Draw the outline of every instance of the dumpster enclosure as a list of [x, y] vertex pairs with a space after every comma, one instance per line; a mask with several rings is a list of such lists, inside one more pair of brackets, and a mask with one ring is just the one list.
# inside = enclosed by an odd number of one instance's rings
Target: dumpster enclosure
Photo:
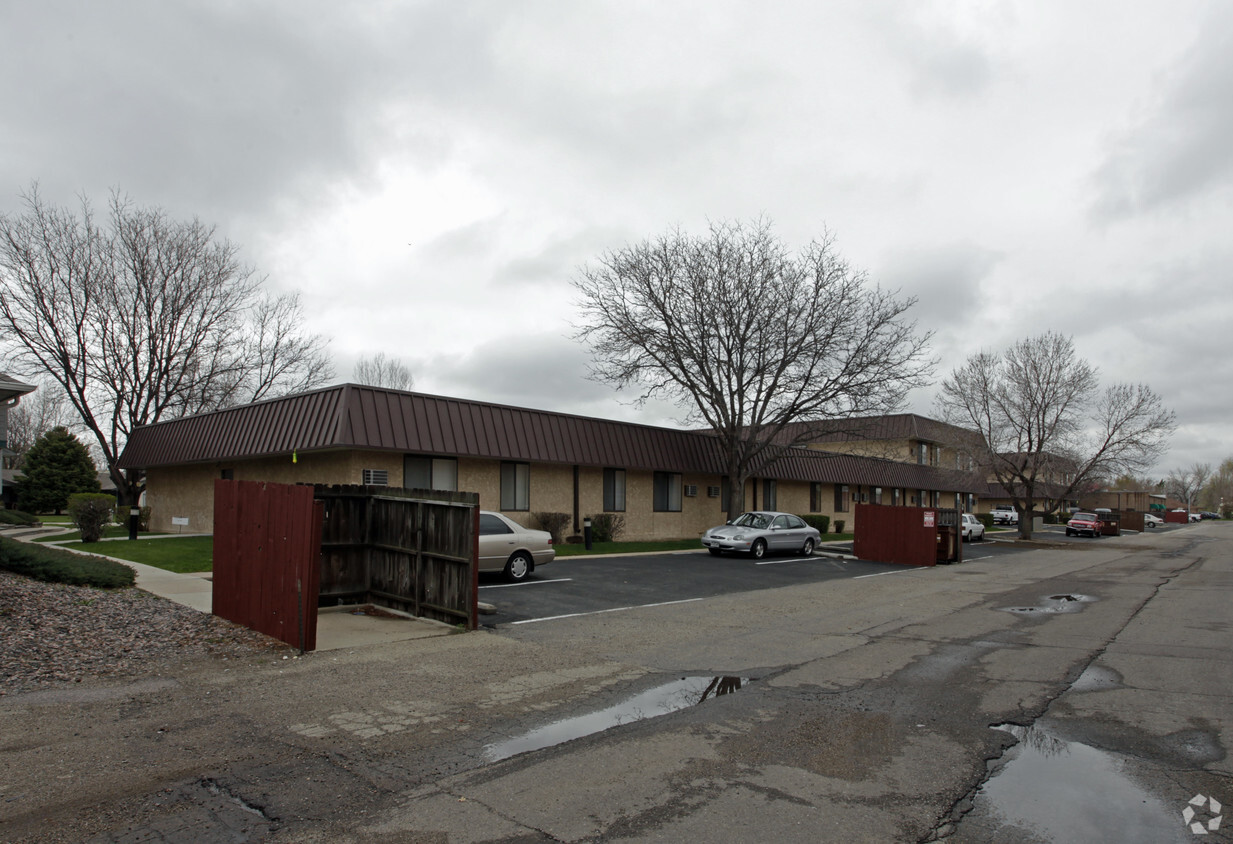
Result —
[[857, 504], [854, 552], [859, 559], [908, 565], [929, 566], [939, 563], [962, 562], [962, 545], [958, 510], [951, 508], [927, 508], [864, 504]]

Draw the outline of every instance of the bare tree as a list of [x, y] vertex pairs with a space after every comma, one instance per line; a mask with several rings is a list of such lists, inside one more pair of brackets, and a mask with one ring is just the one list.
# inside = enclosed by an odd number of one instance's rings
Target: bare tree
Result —
[[384, 352], [379, 352], [370, 360], [366, 357], [361, 357], [354, 366], [353, 376], [357, 383], [371, 386], [402, 390], [410, 390], [413, 386], [414, 380], [408, 367], [398, 358], [387, 358]]
[[1020, 535], [1030, 539], [1036, 504], [1042, 504], [1044, 513], [1052, 512], [1095, 480], [1144, 471], [1164, 450], [1167, 438], [1176, 428], [1174, 413], [1164, 408], [1158, 396], [1144, 385], [1114, 384], [1101, 393], [1097, 368], [1077, 357], [1071, 339], [1051, 332], [1019, 341], [1002, 354], [982, 352], [971, 357], [942, 382], [936, 406], [945, 421], [981, 432], [983, 440], [977, 460], [1007, 491], [1019, 515]]
[[302, 319], [296, 297], [263, 297], [262, 280], [240, 262], [237, 247], [197, 220], [174, 220], [160, 209], [135, 207], [119, 194], [112, 194], [107, 223], [99, 224], [85, 198], [77, 212], [47, 205], [34, 187], [24, 195], [25, 211], [20, 216], [0, 217], [0, 321], [9, 331], [4, 348], [29, 370], [43, 373], [57, 384], [99, 448], [125, 503], [137, 500], [143, 486], [136, 476], [125, 477], [115, 464], [131, 430], [140, 425], [325, 383], [332, 374], [321, 337], [301, 333]]
[[7, 449], [12, 454], [5, 454], [4, 469], [21, 469], [25, 454], [39, 438], [56, 427], [70, 428], [71, 412], [67, 399], [60, 387], [52, 382], [44, 382], [32, 393], [22, 397], [20, 401], [7, 410]]
[[1200, 499], [1210, 510], [1220, 513], [1222, 517], [1228, 517], [1229, 508], [1233, 508], [1233, 457], [1223, 460], [1218, 468], [1213, 472], [1211, 478], [1203, 488]]
[[1211, 464], [1196, 462], [1187, 468], [1171, 471], [1166, 480], [1166, 490], [1167, 494], [1185, 503], [1188, 514], [1200, 493], [1213, 476]]
[[752, 224], [716, 223], [701, 237], [678, 230], [603, 254], [593, 266], [584, 267], [573, 283], [580, 296], [579, 338], [592, 346], [592, 379], [637, 391], [639, 403], [655, 395], [671, 399], [686, 411], [683, 423], [704, 426], [715, 435], [726, 461], [730, 517], [741, 512], [745, 481], [755, 473], [768, 471], [787, 446], [808, 441], [814, 432], [793, 422], [831, 420], [884, 412], [900, 407], [907, 390], [924, 382], [933, 365], [924, 351], [930, 335], [918, 333], [904, 315], [915, 301], [875, 287], [837, 255], [829, 234], [793, 255], [762, 220]]

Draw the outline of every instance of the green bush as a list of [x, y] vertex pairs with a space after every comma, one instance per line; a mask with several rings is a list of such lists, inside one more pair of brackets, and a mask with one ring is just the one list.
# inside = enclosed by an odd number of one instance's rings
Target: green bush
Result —
[[536, 512], [532, 514], [542, 529], [550, 533], [554, 544], [561, 544], [563, 530], [571, 521], [571, 516], [565, 513], [557, 512]]
[[994, 518], [992, 513], [987, 512], [983, 513], [975, 514], [977, 518], [982, 524], [987, 531], [994, 527]]
[[[115, 505], [114, 512], [113, 521], [117, 524], [127, 527], [129, 523], [131, 506], [129, 505]], [[147, 532], [150, 530], [149, 525], [151, 510], [148, 506], [139, 507], [138, 528], [138, 532]]]
[[612, 513], [604, 513], [588, 516], [592, 523], [592, 536], [593, 542], [615, 542], [625, 530], [625, 521], [624, 516]]
[[815, 528], [823, 535], [829, 533], [830, 517], [826, 515], [814, 514], [805, 515], [798, 516], [809, 525]]
[[115, 507], [115, 500], [112, 495], [100, 493], [77, 493], [69, 496], [67, 508], [70, 520], [80, 530], [82, 542], [97, 542], [101, 538], [104, 527], [110, 523]]
[[135, 581], [135, 572], [131, 567], [99, 557], [80, 555], [58, 548], [30, 544], [0, 537], [0, 568], [43, 581], [104, 588], [118, 588], [131, 587]]
[[1059, 524], [1059, 517], [1057, 513], [1048, 513], [1043, 516], [1043, 524]]
[[30, 526], [39, 524], [39, 519], [35, 516], [20, 510], [12, 510], [0, 509], [0, 524], [6, 524], [24, 526]]
[[842, 519], [837, 519], [834, 523], [835, 529], [835, 533], [838, 534], [844, 533], [844, 529], [846, 525], [846, 521]]

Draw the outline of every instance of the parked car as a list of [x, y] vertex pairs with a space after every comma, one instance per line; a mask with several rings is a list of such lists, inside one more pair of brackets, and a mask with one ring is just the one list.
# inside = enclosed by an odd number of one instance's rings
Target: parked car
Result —
[[991, 512], [993, 518], [994, 524], [1009, 524], [1014, 525], [1018, 524], [1019, 518], [1017, 511], [1012, 506], [1000, 505], [993, 508]]
[[792, 514], [769, 511], [753, 511], [744, 513], [724, 525], [708, 529], [702, 536], [702, 543], [714, 557], [725, 551], [747, 553], [756, 559], [773, 552], [796, 553], [810, 557], [820, 540], [820, 532], [807, 524], [799, 517]]
[[507, 580], [517, 582], [526, 579], [536, 567], [552, 561], [556, 557], [551, 535], [545, 531], [525, 528], [502, 514], [481, 510], [479, 520], [479, 570], [487, 572], [503, 572]]
[[975, 515], [966, 513], [962, 514], [961, 529], [962, 541], [983, 541], [985, 534], [985, 526]]
[[1154, 528], [1164, 524], [1164, 520], [1156, 515], [1150, 514], [1144, 514], [1144, 524], [1145, 528]]
[[1209, 511], [1202, 511], [1200, 514], [1201, 519], [1207, 520], [1210, 519], [1220, 519], [1219, 514]]
[[1103, 523], [1098, 515], [1094, 513], [1078, 512], [1073, 514], [1067, 524], [1066, 531], [1066, 536], [1087, 534], [1093, 537], [1100, 537], [1103, 527]]

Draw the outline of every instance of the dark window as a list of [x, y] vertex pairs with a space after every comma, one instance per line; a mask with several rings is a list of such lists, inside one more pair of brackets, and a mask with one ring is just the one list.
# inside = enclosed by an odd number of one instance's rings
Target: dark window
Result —
[[780, 515], [776, 517], [772, 523], [772, 528], [785, 529], [789, 527], [786, 515]]
[[682, 475], [677, 473], [655, 472], [653, 476], [653, 510], [663, 512], [681, 512], [681, 493]]
[[821, 508], [822, 492], [822, 484], [818, 482], [811, 482], [810, 487], [810, 512], [819, 512]]
[[773, 510], [777, 509], [777, 481], [774, 479], [765, 479], [763, 482], [763, 509], [769, 510]]
[[808, 526], [806, 524], [802, 519], [794, 515], [787, 515], [786, 518], [788, 527], [792, 529], [802, 529]]
[[486, 535], [506, 534], [513, 533], [512, 529], [500, 518], [491, 514], [481, 514], [479, 522], [479, 535]]
[[529, 463], [501, 462], [501, 509], [508, 511], [524, 511], [529, 510]]
[[872, 492], [871, 503], [878, 505], [882, 504], [882, 487], [874, 487]]
[[835, 495], [834, 508], [834, 512], [847, 512], [849, 508], [849, 487], [846, 485], [840, 485], [836, 484], [834, 488]]
[[404, 459], [404, 487], [412, 489], [426, 489], [452, 491], [458, 491], [458, 477], [457, 458], [444, 458], [419, 455], [406, 455]]
[[626, 508], [626, 473], [624, 469], [606, 468], [603, 471], [603, 510], [609, 512], [623, 512]]
[[226, 468], [221, 470], [221, 479], [228, 480], [233, 480], [233, 469]]

